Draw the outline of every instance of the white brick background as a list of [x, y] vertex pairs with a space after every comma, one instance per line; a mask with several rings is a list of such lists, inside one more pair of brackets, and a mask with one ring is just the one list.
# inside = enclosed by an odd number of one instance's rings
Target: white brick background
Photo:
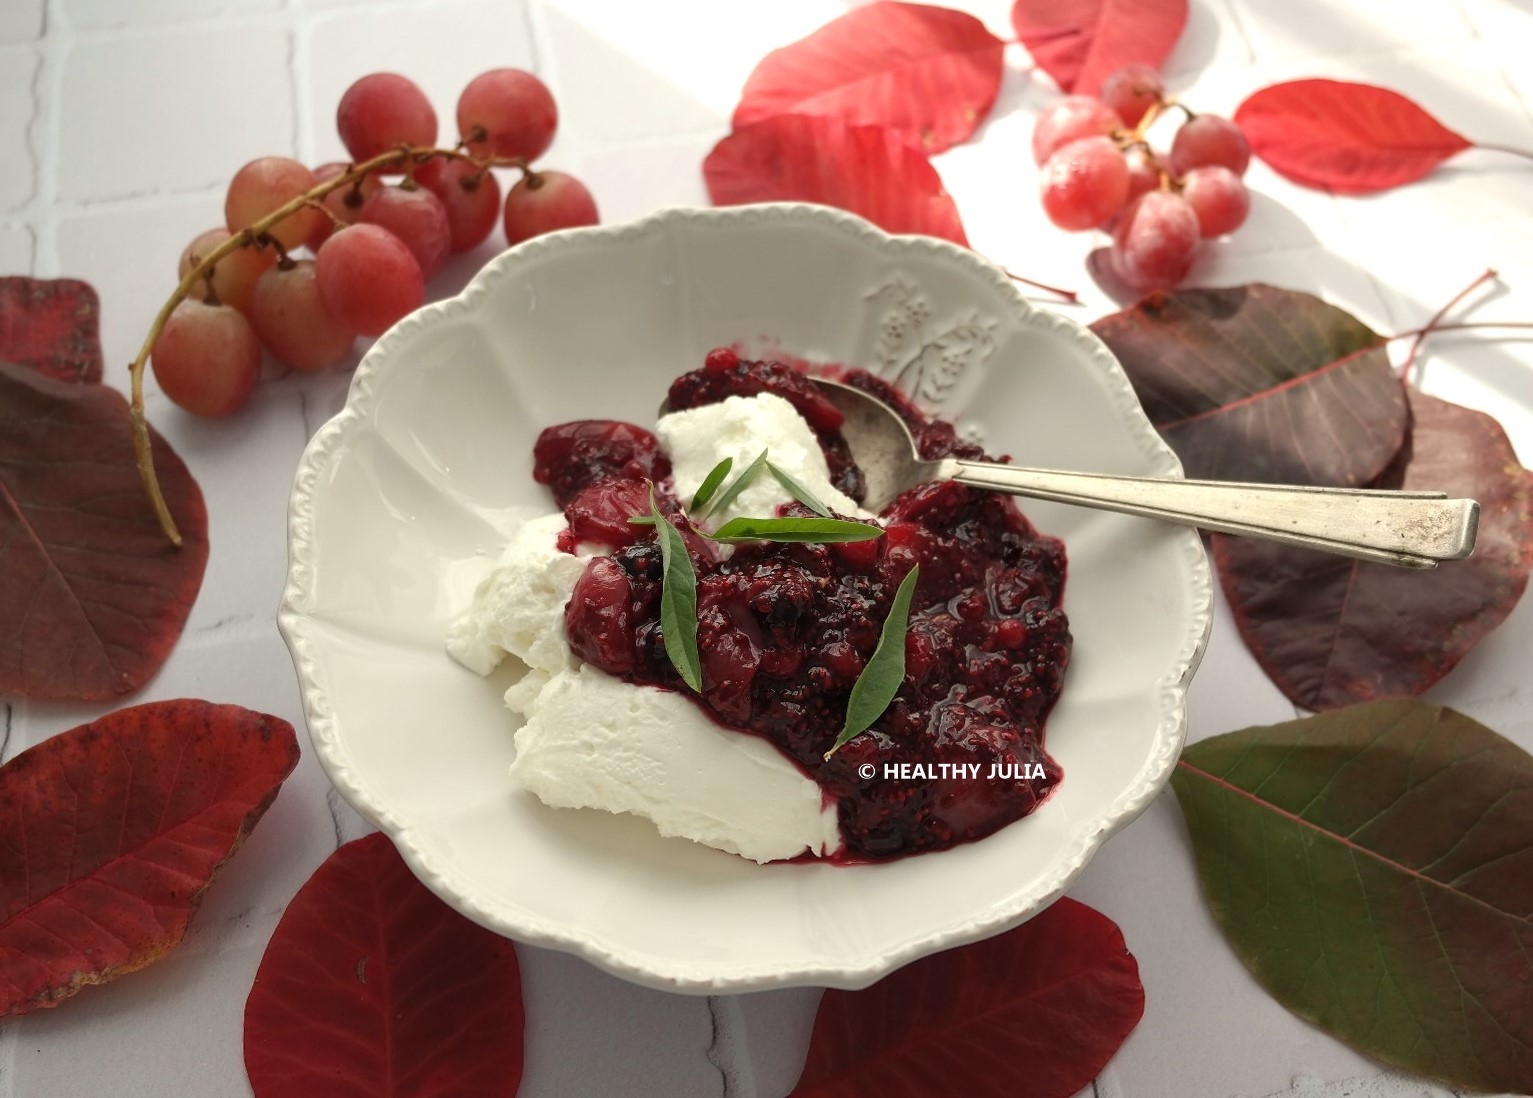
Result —
[[[447, 131], [458, 88], [485, 67], [535, 68], [554, 88], [564, 120], [546, 164], [582, 174], [611, 222], [669, 205], [705, 203], [699, 162], [724, 129], [746, 73], [765, 51], [801, 36], [850, 6], [837, 0], [783, 0], [769, 5], [680, 0], [0, 0], [0, 272], [88, 278], [101, 293], [108, 382], [125, 388], [127, 364], [173, 280], [177, 254], [194, 233], [221, 220], [222, 186], [243, 161], [278, 153], [317, 163], [340, 156], [333, 105], [352, 78], [383, 68], [408, 73], [429, 92]], [[308, 756], [211, 894], [189, 940], [162, 964], [49, 1011], [0, 1023], [0, 1098], [89, 1095], [245, 1096], [240, 1017], [253, 972], [284, 903], [335, 845], [365, 830]], [[1098, 1098], [1284, 1094], [1302, 1072], [1304, 1094], [1442, 1095], [1395, 1077], [1290, 1015], [1260, 991], [1222, 943], [1198, 896], [1181, 817], [1168, 794], [1101, 853], [1072, 893], [1118, 920], [1140, 962], [1148, 999], [1144, 1020], [1093, 1088]], [[1507, 287], [1481, 316], [1533, 321], [1533, 168], [1525, 161], [1471, 152], [1421, 184], [1369, 199], [1336, 199], [1296, 187], [1253, 164], [1254, 210], [1249, 227], [1202, 259], [1194, 281], [1218, 285], [1263, 280], [1321, 293], [1384, 332], [1415, 327], [1488, 265], [1499, 268]], [[1533, 12], [1524, 0], [1192, 0], [1192, 22], [1167, 68], [1172, 89], [1201, 109], [1227, 113], [1254, 87], [1299, 74], [1371, 80], [1401, 89], [1474, 139], [1533, 147]], [[249, 705], [302, 723], [293, 675], [272, 619], [285, 572], [284, 512], [291, 475], [308, 436], [343, 403], [347, 371], [288, 378], [275, 369], [246, 412], [225, 423], [194, 422], [150, 390], [149, 413], [198, 476], [210, 503], [213, 556], [184, 640], [138, 700], [189, 695]], [[567, 956], [523, 948], [528, 1097], [607, 1095], [780, 1098], [797, 1077], [818, 993], [811, 989], [709, 999], [665, 995], [625, 984]], [[977, 248], [1018, 272], [1084, 291], [1083, 321], [1110, 309], [1081, 268], [1091, 240], [1054, 231], [1039, 212], [1027, 144], [1034, 112], [1050, 95], [1016, 56], [993, 118], [976, 141], [939, 161]], [[1533, 344], [1475, 333], [1439, 339], [1426, 353], [1428, 390], [1495, 412], [1533, 463]], [[1533, 748], [1526, 655], [1533, 643], [1531, 602], [1432, 694]], [[1193, 739], [1293, 715], [1245, 652], [1223, 607], [1191, 696]], [[99, 708], [0, 699], [0, 759], [101, 712]], [[491, 243], [438, 278], [433, 293], [450, 295], [498, 245]], [[1010, 38], [1004, 1], [957, 2]]]

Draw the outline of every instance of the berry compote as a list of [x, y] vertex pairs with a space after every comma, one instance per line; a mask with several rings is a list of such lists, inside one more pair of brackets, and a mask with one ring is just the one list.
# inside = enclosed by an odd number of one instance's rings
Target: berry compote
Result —
[[[1036, 532], [1008, 496], [947, 482], [921, 485], [900, 495], [879, 515], [886, 532], [876, 540], [838, 544], [744, 543], [727, 554], [691, 530], [667, 479], [668, 463], [651, 434], [629, 423], [583, 421], [544, 430], [536, 446], [535, 477], [552, 486], [570, 524], [563, 546], [598, 541], [615, 552], [591, 559], [566, 608], [566, 629], [573, 651], [614, 676], [685, 693], [717, 723], [771, 739], [836, 802], [846, 861], [884, 859], [978, 839], [1032, 811], [1062, 777], [1043, 745], [1043, 724], [1060, 691], [1072, 643], [1061, 601], [1067, 563], [1061, 542]], [[673, 411], [760, 391], [777, 393], [794, 404], [822, 441], [836, 486], [859, 499], [862, 479], [839, 432], [841, 415], [796, 369], [716, 350], [703, 368], [678, 378], [667, 397]], [[651, 480], [662, 510], [683, 534], [697, 574], [698, 642], [704, 681], [700, 695], [687, 688], [667, 657], [660, 628], [661, 552], [653, 528], [627, 523], [628, 517], [648, 513]], [[905, 640], [906, 672], [897, 696], [873, 726], [824, 759], [842, 728], [850, 692], [877, 643], [896, 588], [915, 564], [921, 567]], [[893, 403], [910, 422], [926, 458], [984, 456], [941, 421], [929, 421], [877, 378], [854, 370], [844, 379]], [[807, 516], [811, 512], [792, 502], [778, 513]]]

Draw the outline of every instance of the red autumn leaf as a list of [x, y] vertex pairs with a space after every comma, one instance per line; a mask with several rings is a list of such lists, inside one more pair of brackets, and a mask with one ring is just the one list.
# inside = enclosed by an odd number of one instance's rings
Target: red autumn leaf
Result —
[[515, 1095], [522, 1075], [524, 1018], [514, 943], [469, 921], [442, 902], [414, 877], [385, 835], [375, 834], [342, 846], [315, 873], [290, 903], [263, 956], [245, 1010], [244, 1051], [247, 1073], [256, 1098], [323, 1095], [327, 1098], [468, 1098]]
[[1142, 63], [1158, 68], [1179, 39], [1188, 17], [1188, 0], [1016, 0], [1011, 13], [1014, 30], [1037, 64], [1052, 77], [1064, 92], [1096, 95], [1106, 77], [1129, 63]]
[[1193, 478], [1317, 485], [1360, 486], [1379, 476], [1400, 450], [1409, 421], [1404, 393], [1389, 364], [1383, 338], [1348, 313], [1307, 293], [1254, 284], [1246, 286], [1155, 294], [1132, 307], [1094, 322], [1091, 327], [1121, 361], [1150, 419]]
[[968, 139], [994, 104], [1002, 77], [1004, 44], [971, 15], [941, 7], [881, 0], [852, 10], [796, 43], [770, 52], [750, 74], [732, 120], [736, 129], [782, 114], [823, 115], [849, 124], [885, 125], [932, 154]]
[[200, 491], [179, 457], [151, 429], [159, 481], [186, 540], [178, 550], [166, 540], [145, 495], [134, 463], [127, 400], [110, 386], [69, 384], [0, 362], [0, 691], [35, 697], [98, 699], [116, 697], [138, 688], [157, 670], [178, 638], [200, 586], [207, 557], [206, 511]]
[[1238, 107], [1234, 120], [1244, 132], [1254, 152], [1279, 173], [1300, 184], [1344, 194], [1363, 194], [1384, 190], [1422, 178], [1452, 155], [1472, 147], [1472, 142], [1449, 129], [1405, 96], [1387, 89], [1366, 84], [1308, 78], [1271, 86], [1255, 92]]
[[1214, 558], [1243, 639], [1270, 678], [1294, 704], [1313, 711], [1334, 709], [1360, 701], [1420, 694], [1444, 676], [1510, 613], [1525, 589], [1533, 562], [1533, 473], [1521, 467], [1501, 426], [1487, 415], [1415, 392], [1409, 396], [1414, 422], [1409, 448], [1379, 482], [1380, 487], [1433, 490], [1480, 500], [1482, 511], [1474, 556], [1422, 573], [1249, 540], [1214, 535]]
[[87, 986], [103, 983], [157, 961], [181, 941], [209, 883], [254, 827], [297, 762], [300, 753], [292, 727], [284, 720], [232, 706], [178, 699], [123, 709], [41, 742], [0, 768], [0, 1017], [53, 1006]]
[[957, 208], [925, 154], [891, 130], [880, 126], [849, 126], [833, 119], [803, 115], [783, 115], [749, 125], [723, 138], [706, 157], [703, 169], [712, 202], [720, 206], [781, 201], [803, 201], [833, 206], [860, 215], [890, 233], [928, 234], [968, 246]]
[[24, 365], [61, 381], [100, 382], [103, 370], [99, 334], [99, 300], [90, 284], [73, 279], [41, 280], [18, 276], [0, 278], [0, 360]]
[[1115, 923], [1093, 909], [1065, 897], [1030, 921], [997, 937], [918, 960], [862, 991], [826, 991], [816, 1018], [807, 1062], [793, 1098], [926, 1098], [939, 1093], [969, 1098], [1069, 1098], [1082, 1090], [1111, 1058], [1143, 1014], [1144, 996], [1136, 963]]

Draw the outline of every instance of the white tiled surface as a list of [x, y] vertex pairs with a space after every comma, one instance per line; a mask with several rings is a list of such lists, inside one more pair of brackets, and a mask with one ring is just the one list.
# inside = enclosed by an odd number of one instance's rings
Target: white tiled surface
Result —
[[278, 25], [266, 23], [184, 29], [173, 25], [133, 27], [114, 35], [83, 37], [63, 49], [58, 90], [57, 192], [46, 197], [67, 202], [93, 203], [152, 194], [174, 194], [223, 185], [241, 165], [259, 155], [292, 155], [295, 149], [290, 33]]
[[35, 113], [35, 84], [40, 65], [40, 56], [32, 49], [7, 50], [6, 62], [0, 69], [0, 149], [6, 150], [6, 158], [13, 161], [0, 176], [0, 213], [14, 210], [24, 205], [35, 194], [37, 175], [35, 157], [27, 139], [28, 128]]
[[[186, 239], [220, 219], [223, 181], [248, 158], [279, 152], [317, 163], [340, 153], [331, 125], [336, 98], [354, 76], [383, 68], [409, 73], [429, 91], [447, 136], [457, 87], [490, 65], [532, 66], [554, 86], [564, 124], [546, 163], [582, 173], [610, 221], [705, 198], [698, 170], [755, 59], [840, 13], [852, 0], [795, 0], [752, 6], [692, 0], [0, 0], [0, 272], [87, 277], [100, 291], [108, 381], [119, 386]], [[365, 830], [308, 757], [215, 889], [186, 945], [160, 965], [47, 1012], [0, 1024], [0, 1098], [82, 1095], [245, 1095], [239, 1017], [259, 953], [290, 895], [335, 845]], [[1148, 995], [1145, 1019], [1093, 1088], [1098, 1098], [1195, 1098], [1286, 1093], [1300, 1074], [1304, 1093], [1439, 1094], [1395, 1077], [1288, 1014], [1260, 991], [1219, 939], [1197, 894], [1182, 820], [1168, 795], [1104, 849], [1073, 892], [1118, 920], [1140, 962]], [[1525, 162], [1474, 152], [1421, 184], [1372, 199], [1337, 199], [1294, 187], [1256, 164], [1251, 226], [1201, 259], [1195, 280], [1213, 285], [1263, 280], [1322, 293], [1385, 332], [1414, 327], [1488, 265], [1505, 281], [1480, 316], [1533, 320], [1533, 169]], [[1166, 67], [1171, 88], [1198, 108], [1227, 113], [1254, 87], [1298, 74], [1374, 80], [1408, 92], [1471, 137], [1533, 147], [1533, 11], [1524, 0], [1193, 0], [1188, 30]], [[271, 618], [284, 572], [282, 506], [304, 440], [343, 403], [347, 374], [272, 379], [240, 417], [217, 425], [188, 420], [150, 389], [150, 415], [196, 472], [209, 499], [214, 553], [185, 637], [142, 699], [195, 694], [262, 708], [301, 724], [294, 680]], [[717, 999], [674, 997], [626, 985], [571, 958], [526, 948], [523, 965], [529, 1017], [526, 1095], [779, 1098], [793, 1086], [818, 997], [813, 989]], [[996, 112], [976, 141], [939, 161], [978, 248], [1018, 272], [1083, 291], [1082, 320], [1109, 309], [1081, 268], [1094, 239], [1055, 232], [1038, 211], [1027, 144], [1035, 111], [1052, 94], [1016, 52]], [[1498, 413], [1527, 463], [1533, 452], [1533, 343], [1468, 332], [1431, 343], [1424, 358], [1428, 390]], [[1533, 644], [1533, 600], [1431, 694], [1533, 747], [1526, 654]], [[1293, 713], [1244, 651], [1223, 608], [1191, 697], [1194, 739]], [[1, 757], [99, 713], [100, 708], [0, 700]], [[1006, 0], [963, 5], [1009, 38]], [[460, 286], [483, 256], [455, 263], [432, 288], [445, 296]]]
[[44, 0], [11, 0], [0, 8], [0, 43], [25, 42], [33, 41], [41, 36], [44, 25]]

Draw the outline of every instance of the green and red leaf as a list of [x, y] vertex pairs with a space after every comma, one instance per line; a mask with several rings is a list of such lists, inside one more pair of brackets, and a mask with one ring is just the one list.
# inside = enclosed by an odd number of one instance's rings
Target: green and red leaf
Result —
[[1232, 948], [1264, 987], [1285, 1006], [1370, 1055], [1461, 1088], [1524, 1094], [1533, 1088], [1533, 756], [1459, 713], [1406, 699], [1348, 707], [1311, 718], [1214, 737], [1189, 747], [1172, 778], [1191, 835], [1204, 896]]

